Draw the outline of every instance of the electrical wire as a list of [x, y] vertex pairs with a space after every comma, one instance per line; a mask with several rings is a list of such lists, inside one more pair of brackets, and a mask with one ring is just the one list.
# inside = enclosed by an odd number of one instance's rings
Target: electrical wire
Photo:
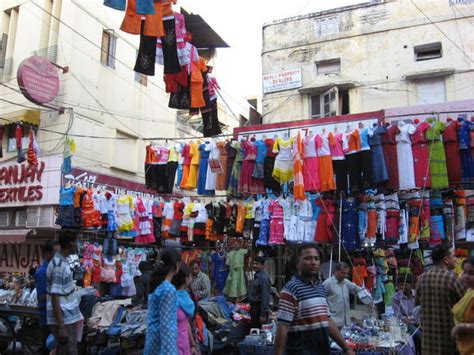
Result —
[[453, 40], [426, 14], [414, 1], [415, 0], [409, 0], [412, 4], [432, 25], [436, 27], [441, 34], [450, 42], [471, 62], [473, 62], [473, 61], [469, 55]]

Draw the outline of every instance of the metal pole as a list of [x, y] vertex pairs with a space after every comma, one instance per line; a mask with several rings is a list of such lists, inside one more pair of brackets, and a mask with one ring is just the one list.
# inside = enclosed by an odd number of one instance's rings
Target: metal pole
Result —
[[341, 255], [342, 237], [342, 232], [341, 234], [342, 228], [341, 229], [342, 223], [342, 195], [340, 198], [339, 221], [339, 236], [338, 255], [338, 262], [341, 262]]

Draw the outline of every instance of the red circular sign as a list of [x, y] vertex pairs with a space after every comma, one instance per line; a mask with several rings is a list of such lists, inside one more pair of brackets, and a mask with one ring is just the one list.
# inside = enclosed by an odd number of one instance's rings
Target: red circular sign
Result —
[[18, 84], [24, 96], [31, 101], [38, 104], [45, 104], [50, 102], [55, 99], [59, 91], [59, 76], [56, 69], [49, 60], [43, 57], [35, 56], [25, 59], [18, 68], [17, 77]]

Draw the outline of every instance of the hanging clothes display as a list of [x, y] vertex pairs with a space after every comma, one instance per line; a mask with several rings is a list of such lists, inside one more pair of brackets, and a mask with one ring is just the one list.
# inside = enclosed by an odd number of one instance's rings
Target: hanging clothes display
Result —
[[235, 151], [236, 153], [231, 172], [227, 192], [232, 196], [236, 196], [239, 194], [238, 190], [239, 184], [239, 180], [241, 173], [244, 156], [243, 148], [242, 150], [241, 146], [241, 142], [237, 141], [231, 141], [231, 146]]
[[461, 157], [462, 173], [462, 177], [463, 181], [472, 181], [474, 178], [474, 159], [473, 154], [474, 140], [472, 137], [473, 128], [474, 124], [461, 117], [457, 119], [459, 123], [458, 131], [458, 135], [459, 149]]
[[294, 176], [293, 195], [296, 200], [302, 200], [306, 199], [305, 192], [304, 179], [303, 168], [304, 170], [303, 163], [303, 146], [301, 136], [299, 132], [293, 146], [294, 164], [293, 171], [294, 169]]
[[336, 189], [336, 183], [335, 185], [330, 146], [334, 144], [334, 138], [332, 133], [327, 134], [327, 136], [323, 130], [323, 136], [319, 136], [316, 140], [317, 146], [317, 152], [319, 164], [319, 169], [320, 191], [322, 192], [331, 191]]
[[377, 185], [388, 181], [389, 177], [384, 153], [382, 143], [382, 136], [388, 132], [385, 126], [378, 125], [374, 125], [369, 132], [369, 142], [372, 154], [371, 155], [371, 164], [372, 182]]
[[321, 187], [319, 177], [319, 162], [317, 154], [317, 149], [316, 136], [312, 134], [305, 137], [303, 141], [303, 146], [304, 150], [303, 155], [303, 161], [304, 165], [303, 174], [303, 178], [305, 191], [319, 191]]
[[198, 181], [197, 182], [198, 177], [198, 173], [200, 158], [200, 142], [190, 142], [189, 156], [190, 156], [189, 172], [184, 188], [187, 189], [192, 189], [196, 188]]
[[338, 191], [347, 191], [347, 178], [348, 180], [347, 172], [347, 168], [344, 153], [344, 151], [348, 149], [347, 141], [344, 135], [335, 131], [333, 144], [330, 146], [333, 168], [335, 176], [336, 183], [336, 187]]
[[245, 195], [256, 194], [260, 194], [265, 192], [263, 184], [263, 180], [258, 178], [253, 177], [256, 161], [258, 148], [254, 141], [241, 141], [241, 147], [244, 155], [241, 172], [240, 173], [238, 189], [239, 194]]
[[372, 157], [371, 147], [369, 143], [369, 134], [373, 134], [368, 128], [364, 128], [363, 123], [359, 124], [360, 131], [361, 146], [359, 154], [359, 157], [361, 165], [361, 188], [368, 188], [371, 183], [372, 170], [371, 168], [372, 164], [372, 160], [371, 155]]
[[227, 189], [226, 182], [228, 174], [228, 168], [227, 164], [228, 160], [228, 152], [225, 146], [229, 143], [225, 141], [216, 142], [217, 148], [219, 151], [219, 160], [222, 168], [222, 172], [218, 173], [217, 172], [216, 185], [216, 189], [219, 190], [225, 190]]
[[385, 185], [386, 188], [391, 189], [398, 189], [399, 187], [398, 157], [397, 154], [397, 143], [396, 138], [398, 131], [398, 126], [392, 125], [387, 128], [387, 132], [382, 135], [383, 148], [385, 157], [387, 162], [391, 162], [387, 165], [387, 169], [389, 178]]
[[274, 139], [269, 138], [265, 138], [264, 141], [267, 147], [267, 154], [264, 159], [264, 187], [271, 190], [275, 192], [281, 192], [281, 186], [277, 180], [273, 176], [273, 171], [275, 163], [275, 160], [277, 153], [273, 152], [273, 147], [275, 142]]
[[249, 252], [245, 249], [240, 249], [229, 252], [227, 255], [226, 263], [229, 267], [229, 274], [227, 278], [224, 290], [224, 294], [231, 298], [240, 298], [247, 295], [247, 290], [245, 280], [244, 269], [244, 263], [245, 255]]
[[291, 138], [285, 140], [281, 138], [277, 138], [274, 143], [273, 148], [273, 152], [278, 154], [275, 159], [274, 168], [273, 167], [272, 177], [281, 184], [287, 183], [293, 179], [293, 155], [292, 153], [293, 139]]
[[422, 122], [417, 125], [415, 131], [411, 137], [413, 158], [414, 162], [415, 179], [415, 183], [416, 187], [425, 188], [431, 187], [431, 174], [429, 166], [429, 153], [428, 144], [426, 136], [426, 133], [430, 125], [426, 122]]
[[361, 148], [361, 142], [360, 135], [358, 130], [353, 130], [346, 133], [347, 145], [347, 149], [344, 151], [349, 180], [348, 187], [352, 189], [358, 190], [360, 185], [361, 179], [361, 166], [359, 152]]
[[[205, 182], [205, 190], [208, 191], [212, 191], [212, 194], [215, 194], [215, 192], [217, 184], [217, 173], [213, 172], [209, 163], [208, 162], [208, 167]], [[214, 161], [220, 161], [220, 152], [216, 144], [212, 139], [209, 144], [210, 146], [209, 156], [209, 160]]]
[[199, 162], [199, 171], [198, 180], [197, 191], [199, 195], [215, 195], [215, 190], [206, 190], [206, 181], [209, 168], [208, 162], [211, 148], [210, 142], [207, 142], [200, 145], [199, 148], [200, 161]]
[[415, 133], [416, 129], [413, 125], [405, 123], [404, 121], [399, 121], [398, 126], [398, 134], [396, 135], [397, 147], [397, 156], [399, 188], [401, 190], [406, 190], [415, 188], [415, 174], [414, 169], [413, 154], [411, 144], [411, 136]]
[[[455, 121], [451, 119], [447, 119], [449, 120], [445, 129], [442, 135], [445, 151], [447, 159], [446, 161], [447, 165], [448, 179], [450, 184], [455, 183], [461, 182], [462, 178], [461, 162], [459, 145], [458, 140], [458, 130], [460, 125], [458, 121]], [[425, 124], [429, 125], [428, 123]]]
[[439, 121], [435, 121], [434, 119], [428, 119], [430, 126], [427, 130], [426, 134], [430, 151], [430, 168], [432, 183], [432, 188], [435, 189], [445, 188], [449, 186], [446, 163], [446, 159], [444, 147], [441, 137], [445, 127], [445, 124]]

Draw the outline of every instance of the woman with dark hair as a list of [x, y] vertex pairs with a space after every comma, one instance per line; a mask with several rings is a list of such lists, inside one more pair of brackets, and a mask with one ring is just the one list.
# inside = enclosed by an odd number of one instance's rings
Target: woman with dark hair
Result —
[[179, 355], [191, 355], [191, 345], [195, 345], [189, 321], [194, 315], [195, 309], [195, 304], [188, 291], [192, 280], [191, 270], [187, 265], [183, 264], [177, 274], [173, 277], [172, 282], [177, 289], [178, 307], [177, 311], [178, 327], [178, 336], [177, 340], [178, 352]]
[[148, 304], [147, 327], [144, 355], [160, 354], [165, 355], [178, 355], [177, 344], [177, 294], [175, 286], [170, 282], [179, 270], [181, 258], [180, 254], [176, 249], [170, 248], [166, 248], [161, 251], [155, 268], [151, 276], [149, 288], [151, 292], [148, 297]]
[[462, 265], [463, 272], [461, 275], [461, 280], [466, 288], [467, 290], [464, 296], [452, 309], [456, 326], [452, 329], [452, 336], [456, 339], [458, 351], [459, 351], [460, 355], [472, 355], [474, 352], [474, 341], [472, 340], [474, 333], [474, 256], [470, 256], [469, 258], [465, 259]]

